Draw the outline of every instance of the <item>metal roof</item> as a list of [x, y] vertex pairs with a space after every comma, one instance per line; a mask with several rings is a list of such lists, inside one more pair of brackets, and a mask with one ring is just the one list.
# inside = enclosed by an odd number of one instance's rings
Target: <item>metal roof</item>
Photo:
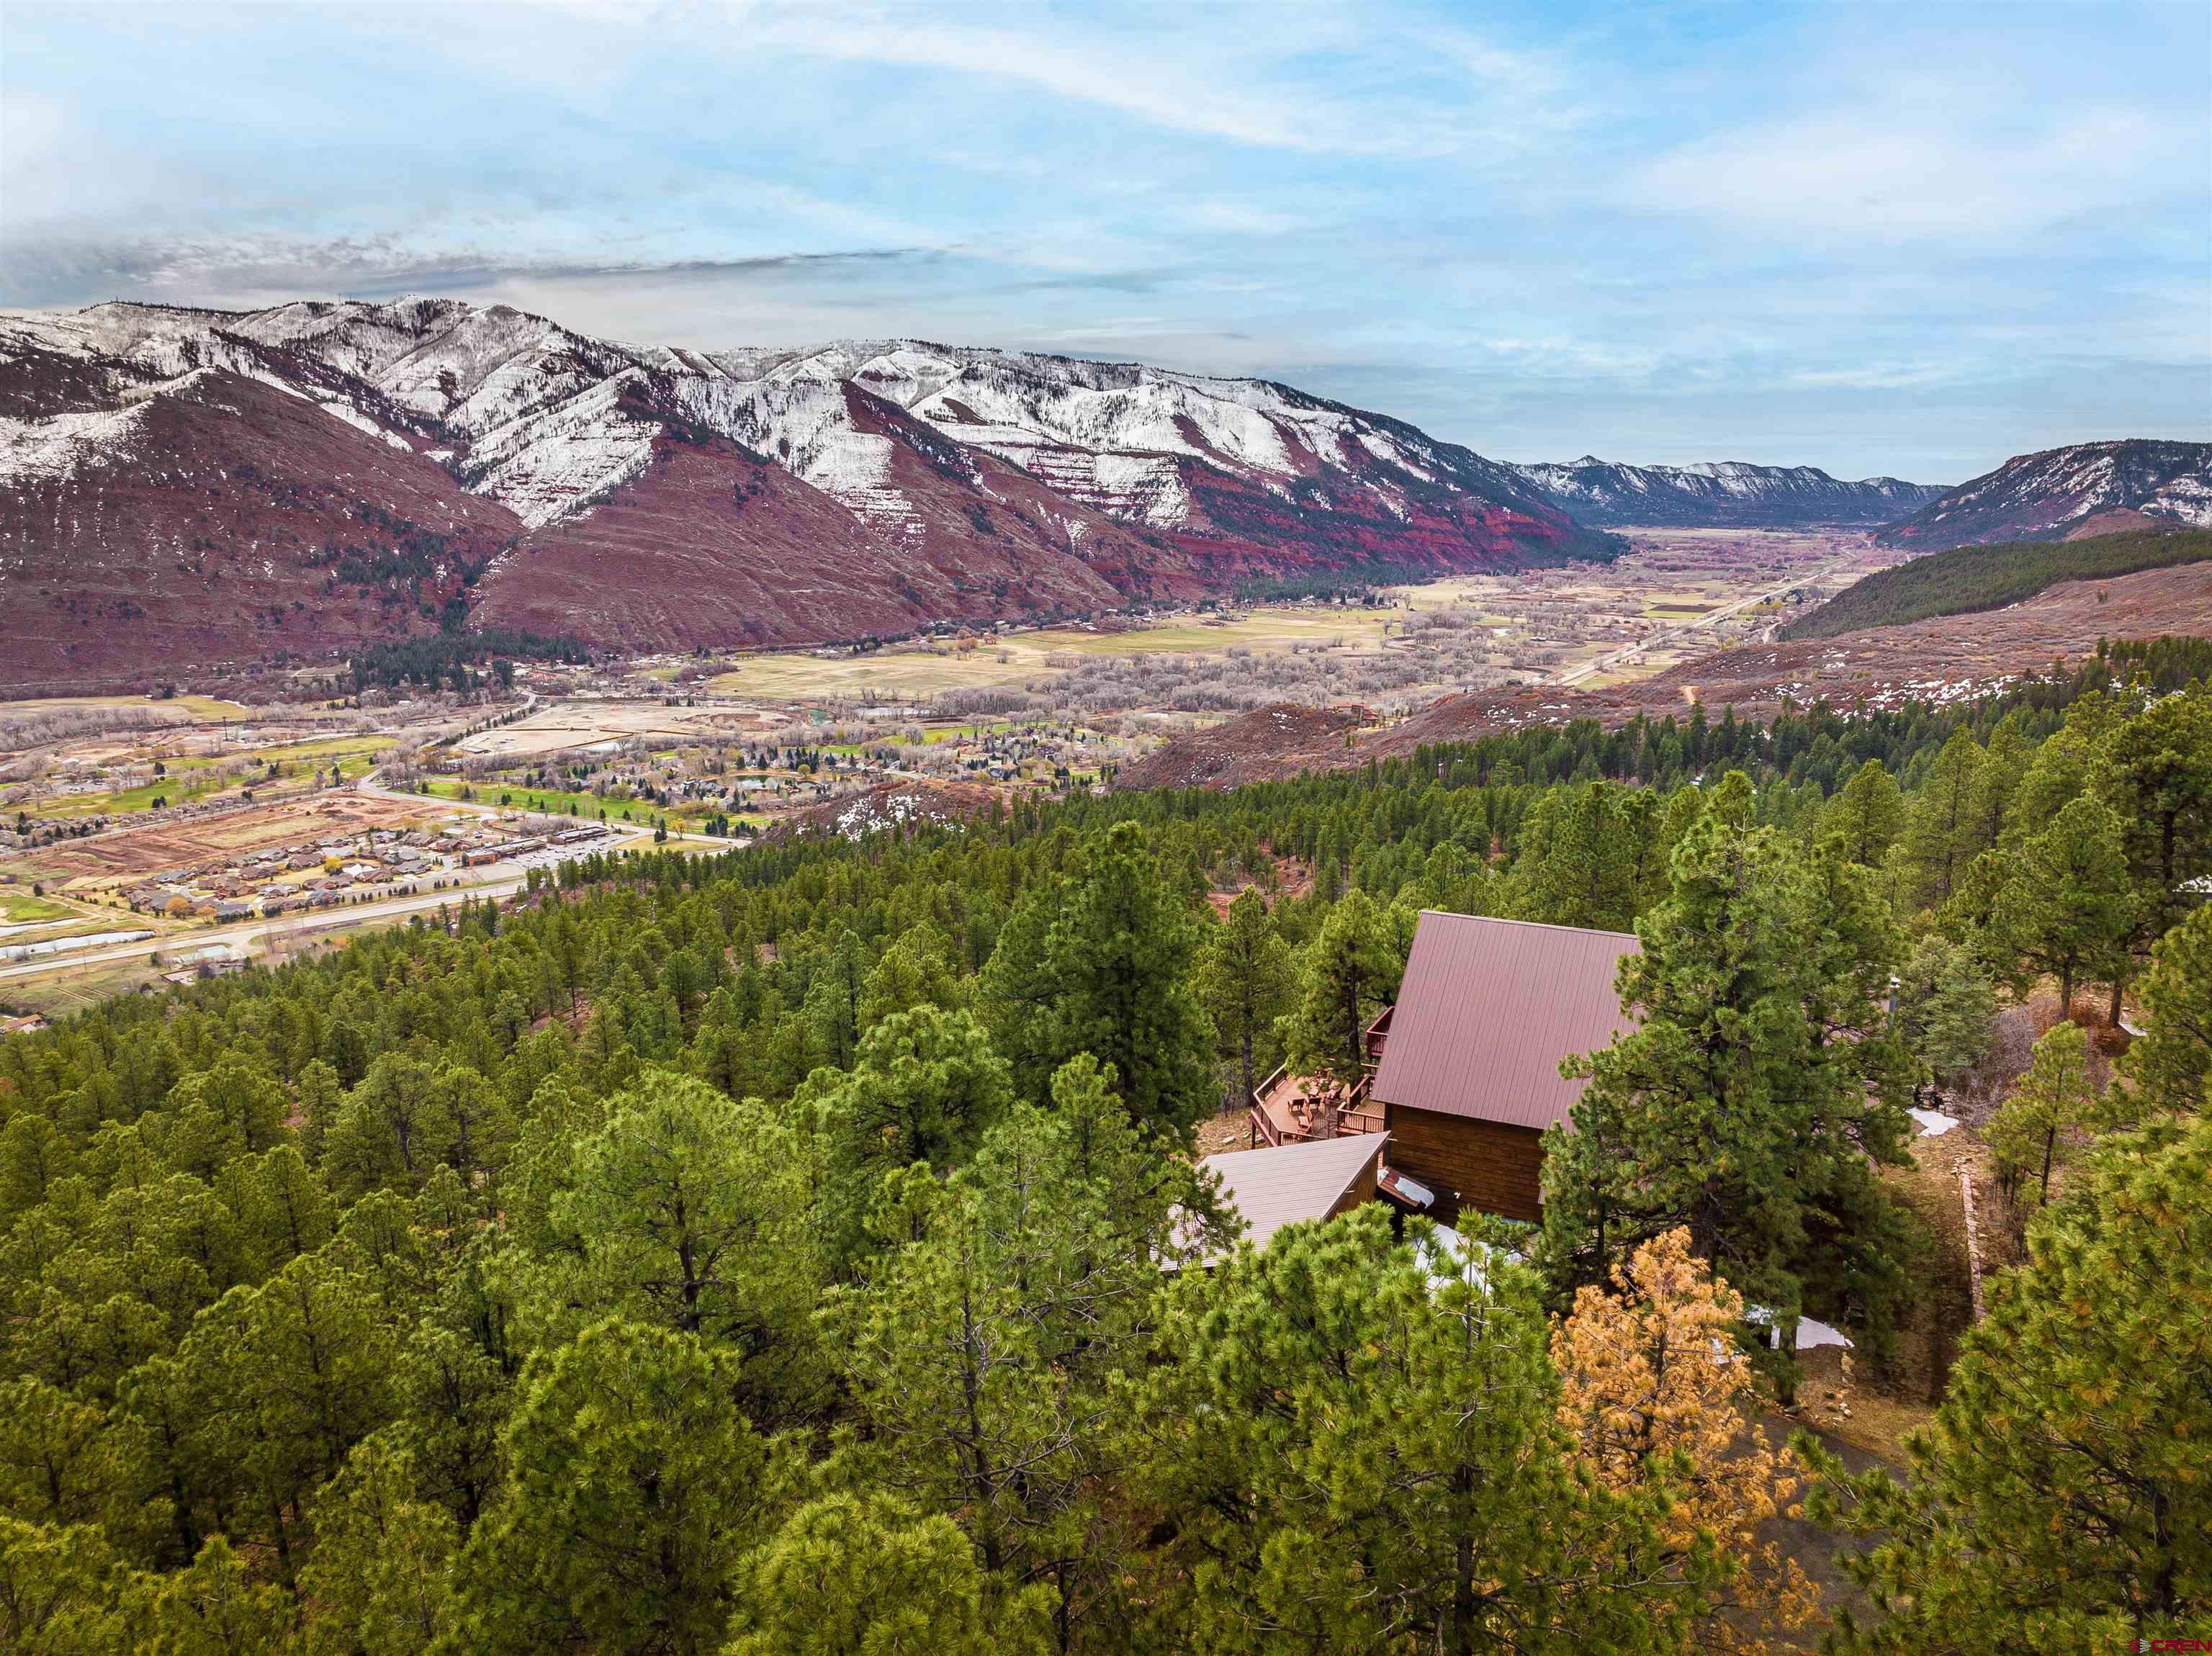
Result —
[[1620, 961], [1640, 948], [1634, 935], [1423, 911], [1371, 1093], [1388, 1104], [1537, 1129], [1566, 1119], [1585, 1083], [1561, 1078], [1558, 1065], [1565, 1056], [1603, 1048], [1633, 1023], [1621, 1014], [1613, 986]]
[[1262, 1248], [1276, 1231], [1293, 1222], [1325, 1217], [1385, 1148], [1388, 1133], [1363, 1133], [1297, 1144], [1221, 1154], [1206, 1158], [1200, 1165], [1220, 1176], [1224, 1201], [1242, 1216], [1247, 1224], [1246, 1240]]

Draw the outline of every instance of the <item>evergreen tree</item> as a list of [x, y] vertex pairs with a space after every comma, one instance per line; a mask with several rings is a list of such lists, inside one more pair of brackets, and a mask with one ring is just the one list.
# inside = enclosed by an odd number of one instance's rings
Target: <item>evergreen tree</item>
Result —
[[1887, 977], [1902, 946], [1863, 870], [1825, 854], [1805, 860], [1771, 829], [1731, 830], [1708, 816], [1674, 853], [1671, 898], [1639, 922], [1640, 951], [1624, 959], [1618, 984], [1624, 1010], [1642, 1021], [1608, 1048], [1578, 1061], [1589, 1082], [1574, 1111], [1574, 1132], [1549, 1135], [1544, 1171], [1545, 1253], [1559, 1286], [1602, 1279], [1640, 1245], [1679, 1225], [1688, 1228], [1695, 1253], [1750, 1298], [1793, 1321], [1810, 1287], [1833, 1312], [1838, 1296], [1870, 1312], [1899, 1270], [1887, 1211], [1869, 1165], [1901, 1161], [1908, 1124], [1900, 1105], [1911, 1069], [1884, 1017]]
[[2124, 944], [2137, 910], [2137, 899], [2130, 887], [2118, 820], [2106, 806], [2085, 797], [2068, 804], [2048, 827], [2023, 843], [1994, 911], [1991, 938], [2002, 958], [2013, 963], [2008, 972], [2017, 992], [2026, 993], [2041, 976], [2053, 976], [2058, 980], [2061, 1018], [2070, 1011], [2073, 990], [2085, 980], [2094, 980], [2123, 972]]
[[1955, 1089], [1991, 1049], [1997, 1009], [1994, 987], [1971, 949], [1932, 931], [1920, 940], [1900, 972], [1895, 995], [1898, 1008], [1893, 1027], [1935, 1085], [1945, 1094]]
[[1908, 814], [1904, 833], [1893, 850], [1899, 864], [1902, 901], [1909, 907], [1936, 907], [1950, 897], [1957, 880], [1975, 853], [1974, 804], [1982, 787], [1983, 751], [1970, 731], [1962, 726], [1953, 733], [1935, 758]]
[[380, 1433], [356, 1447], [325, 1498], [319, 1515], [317, 1551], [302, 1572], [302, 1589], [310, 1610], [304, 1642], [307, 1651], [335, 1656], [411, 1656], [441, 1647], [455, 1631], [453, 1568], [461, 1540], [454, 1520], [443, 1507], [420, 1496], [415, 1486], [411, 1458], [404, 1448]]
[[1829, 802], [1821, 819], [1822, 832], [1837, 836], [1848, 859], [1868, 867], [1881, 867], [1904, 828], [1907, 814], [1905, 797], [1879, 759], [1867, 760]]
[[1284, 1031], [1289, 1060], [1300, 1073], [1328, 1076], [1348, 1086], [1356, 1083], [1365, 1072], [1364, 1029], [1395, 992], [1405, 964], [1385, 914], [1364, 891], [1355, 888], [1334, 904], [1301, 961], [1299, 996]]
[[1551, 791], [1541, 797], [1526, 823], [1512, 877], [1517, 910], [1529, 919], [1550, 924], [1620, 931], [1629, 930], [1642, 906], [1663, 894], [1664, 868], [1657, 842], [1657, 801], [1649, 791], [1595, 781], [1581, 787]]
[[1986, 1648], [2124, 1652], [2141, 1641], [2212, 1633], [2212, 1489], [2205, 1446], [2212, 1441], [2212, 1121], [2196, 1119], [2185, 1129], [2109, 1140], [2073, 1192], [2030, 1225], [2026, 1264], [1999, 1279], [1986, 1319], [1966, 1331], [1946, 1398], [1930, 1430], [1911, 1441], [1909, 1483], [1880, 1471], [1849, 1477], [1830, 1460], [1815, 1508], [1879, 1538], [1850, 1569], [1871, 1592], [1881, 1617], [1866, 1624], [1840, 1611], [1838, 1647], [1850, 1653]]
[[2030, 1065], [2013, 1096], [1997, 1113], [1985, 1131], [2001, 1183], [2009, 1197], [2031, 1170], [2037, 1174], [2039, 1207], [2049, 1204], [2051, 1175], [2060, 1133], [2094, 1123], [2102, 1113], [2102, 1098], [2088, 1077], [2087, 1035], [2077, 1024], [2065, 1021], [2051, 1028], [2036, 1044]]
[[742, 1632], [728, 1647], [725, 1656], [1020, 1656], [1048, 1649], [1042, 1587], [1005, 1604], [988, 1604], [974, 1550], [957, 1526], [941, 1514], [921, 1515], [886, 1497], [832, 1494], [800, 1507], [745, 1566]]
[[1138, 1488], [1150, 1506], [1178, 1514], [1160, 1562], [1173, 1572], [1162, 1592], [1182, 1648], [1209, 1653], [1274, 1650], [1496, 1652], [1577, 1646], [1624, 1652], [1685, 1647], [1689, 1607], [1654, 1580], [1653, 1503], [1612, 1495], [1575, 1477], [1545, 1350], [1546, 1325], [1529, 1273], [1480, 1248], [1447, 1256], [1432, 1229], [1419, 1228], [1427, 1255], [1394, 1241], [1389, 1216], [1371, 1204], [1325, 1224], [1298, 1224], [1176, 1283], [1159, 1336], [1161, 1361], [1146, 1375], [1134, 1420], [1143, 1447]]
[[573, 1145], [564, 1178], [549, 1200], [550, 1254], [537, 1278], [538, 1314], [556, 1337], [611, 1313], [637, 1325], [665, 1327], [730, 1350], [742, 1364], [741, 1396], [757, 1412], [797, 1406], [817, 1388], [809, 1313], [821, 1273], [799, 1137], [758, 1100], [738, 1104], [696, 1081], [654, 1073], [610, 1103], [604, 1125]]
[[924, 1006], [884, 1018], [868, 1033], [849, 1076], [822, 1071], [801, 1091], [799, 1107], [811, 1116], [821, 1190], [817, 1223], [837, 1269], [845, 1270], [866, 1247], [866, 1225], [884, 1177], [917, 1164], [940, 1176], [970, 1159], [984, 1135], [1011, 1108], [1014, 1097], [1008, 1065], [994, 1052], [990, 1040], [969, 1014]]
[[2199, 908], [2159, 940], [2140, 992], [2145, 1024], [2144, 1036], [2130, 1046], [2122, 1071], [2134, 1087], [2136, 1108], [2176, 1112], [2200, 1109], [2207, 1103], [2206, 1083], [2212, 1072], [2212, 906]]
[[1218, 1104], [1208, 1059], [1215, 1036], [1188, 981], [1200, 936], [1182, 898], [1168, 883], [1134, 822], [1116, 823], [1065, 890], [1042, 894], [1018, 931], [1012, 952], [1004, 937], [985, 974], [981, 993], [994, 1038], [1002, 1036], [1023, 1095], [1041, 1097], [1052, 1073], [1070, 1058], [1088, 1053], [1109, 1068], [1132, 1117], [1149, 1130], [1178, 1140]]
[[504, 1441], [512, 1479], [469, 1540], [460, 1563], [462, 1641], [477, 1650], [541, 1650], [575, 1642], [598, 1652], [699, 1656], [720, 1648], [732, 1606], [732, 1574], [761, 1530], [766, 1449], [732, 1403], [739, 1368], [735, 1354], [710, 1349], [687, 1334], [607, 1319], [550, 1355], [529, 1379]]
[[1248, 887], [1231, 905], [1223, 922], [1210, 936], [1198, 963], [1197, 991], [1219, 1037], [1221, 1054], [1235, 1066], [1239, 1099], [1249, 1107], [1254, 1100], [1256, 1081], [1270, 1068], [1278, 1044], [1274, 1026], [1288, 1007], [1295, 980], [1294, 960], [1257, 889]]
[[2182, 694], [2154, 700], [2147, 708], [2113, 728], [2097, 749], [2090, 767], [2091, 789], [2115, 812], [2129, 870], [2136, 881], [2145, 946], [2166, 932], [2183, 911], [2185, 881], [2212, 872], [2212, 695], [2200, 684]]

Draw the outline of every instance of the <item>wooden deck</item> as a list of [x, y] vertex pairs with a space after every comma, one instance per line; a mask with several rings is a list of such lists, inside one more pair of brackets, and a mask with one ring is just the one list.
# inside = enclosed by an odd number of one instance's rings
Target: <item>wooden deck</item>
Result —
[[1318, 1077], [1291, 1075], [1280, 1067], [1259, 1088], [1249, 1112], [1253, 1144], [1282, 1145], [1383, 1131], [1383, 1113], [1368, 1100], [1369, 1077], [1364, 1075], [1348, 1093], [1338, 1084]]

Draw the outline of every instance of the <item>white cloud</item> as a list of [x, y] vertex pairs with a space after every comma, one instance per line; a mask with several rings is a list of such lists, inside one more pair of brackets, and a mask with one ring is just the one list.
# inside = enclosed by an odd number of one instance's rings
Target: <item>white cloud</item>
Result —
[[975, 21], [978, 12], [921, 21], [912, 10], [817, 6], [752, 11], [730, 38], [729, 49], [927, 70], [1021, 82], [1068, 100], [1109, 108], [1171, 131], [1265, 148], [1346, 155], [1443, 154], [1526, 129], [1561, 85], [1560, 74], [1540, 58], [1510, 52], [1461, 30], [1401, 32], [1376, 14], [1321, 8], [1208, 6], [1141, 12], [1146, 21], [1173, 19], [1178, 26], [1133, 33], [1078, 28], [1056, 17], [1052, 33]]
[[2027, 135], [1929, 97], [1843, 106], [1696, 138], [1632, 169], [1626, 178], [1626, 203], [1825, 240], [1942, 240], [1965, 250], [2013, 241], [2086, 217], [2116, 213], [2156, 190], [2184, 141], [2172, 128], [2133, 108], [2107, 104], [2055, 115], [2045, 130]]

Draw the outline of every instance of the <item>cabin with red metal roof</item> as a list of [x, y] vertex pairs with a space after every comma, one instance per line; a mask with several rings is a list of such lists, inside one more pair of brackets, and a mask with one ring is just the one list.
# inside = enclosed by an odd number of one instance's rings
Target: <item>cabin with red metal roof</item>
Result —
[[1561, 1059], [1606, 1047], [1634, 1023], [1621, 1010], [1614, 985], [1622, 960], [1640, 948], [1633, 935], [1424, 910], [1396, 1003], [1368, 1032], [1376, 1068], [1361, 1101], [1389, 1138], [1390, 1167], [1432, 1192], [1431, 1216], [1448, 1224], [1468, 1209], [1532, 1222], [1540, 1220], [1541, 1134], [1568, 1119], [1585, 1083], [1560, 1077]]

